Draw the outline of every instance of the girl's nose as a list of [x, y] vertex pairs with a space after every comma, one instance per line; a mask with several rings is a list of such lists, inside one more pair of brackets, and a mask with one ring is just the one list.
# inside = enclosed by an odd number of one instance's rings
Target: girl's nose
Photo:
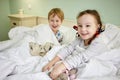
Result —
[[81, 27], [81, 30], [84, 31], [86, 30], [86, 27]]

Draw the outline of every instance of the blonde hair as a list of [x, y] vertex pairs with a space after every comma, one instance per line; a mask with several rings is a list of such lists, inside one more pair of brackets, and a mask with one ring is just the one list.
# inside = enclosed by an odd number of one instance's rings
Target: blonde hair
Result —
[[64, 15], [63, 11], [59, 8], [54, 8], [50, 10], [48, 14], [48, 20], [49, 20], [51, 15], [54, 15], [52, 16], [53, 18], [56, 14], [61, 20], [62, 22], [64, 19]]

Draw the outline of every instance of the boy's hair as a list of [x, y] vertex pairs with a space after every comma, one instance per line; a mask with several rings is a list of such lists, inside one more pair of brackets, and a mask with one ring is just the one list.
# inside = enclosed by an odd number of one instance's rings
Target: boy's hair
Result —
[[83, 11], [78, 14], [77, 19], [82, 16], [86, 14], [90, 14], [90, 15], [94, 16], [94, 17], [99, 25], [100, 25], [101, 28], [102, 26], [102, 22], [99, 14], [96, 10], [92, 10], [88, 9], [84, 11]]
[[50, 10], [48, 14], [48, 20], [49, 20], [51, 15], [53, 15], [53, 18], [56, 14], [61, 20], [62, 22], [64, 19], [64, 15], [63, 11], [59, 8], [54, 8]]

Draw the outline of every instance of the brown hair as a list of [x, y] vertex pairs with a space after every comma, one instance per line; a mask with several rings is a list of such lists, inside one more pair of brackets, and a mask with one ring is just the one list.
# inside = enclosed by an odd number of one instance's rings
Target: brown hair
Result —
[[78, 14], [77, 19], [82, 16], [86, 14], [90, 14], [90, 15], [94, 16], [94, 17], [96, 20], [99, 25], [100, 23], [100, 27], [102, 27], [102, 23], [99, 13], [95, 10], [88, 10], [90, 9], [83, 11]]
[[52, 14], [54, 18], [55, 14], [56, 15], [61, 19], [62, 22], [64, 19], [64, 15], [63, 11], [59, 8], [54, 8], [50, 10], [48, 14], [48, 20]]

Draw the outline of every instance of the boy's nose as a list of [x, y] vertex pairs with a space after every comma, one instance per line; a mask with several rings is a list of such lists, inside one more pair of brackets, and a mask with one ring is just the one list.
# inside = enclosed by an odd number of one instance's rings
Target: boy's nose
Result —
[[57, 22], [54, 22], [53, 25], [56, 26], [57, 24]]

